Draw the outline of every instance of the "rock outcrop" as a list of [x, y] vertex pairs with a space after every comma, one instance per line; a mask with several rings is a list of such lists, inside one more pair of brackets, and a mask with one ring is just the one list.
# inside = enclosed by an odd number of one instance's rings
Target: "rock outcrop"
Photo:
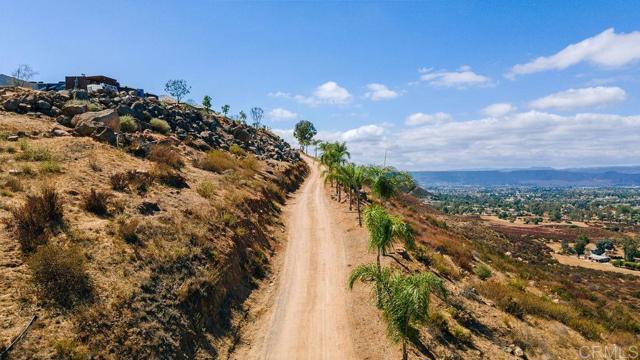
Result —
[[135, 118], [140, 132], [151, 128], [151, 120], [155, 118], [166, 121], [171, 129], [170, 136], [200, 150], [221, 149], [227, 150], [234, 144], [262, 159], [271, 159], [280, 161], [295, 162], [300, 159], [299, 154], [280, 138], [266, 129], [258, 129], [215, 113], [207, 114], [202, 110], [185, 104], [166, 103], [153, 96], [138, 97], [133, 91], [129, 92], [122, 91], [117, 93], [97, 92], [90, 94], [79, 90], [73, 91], [36, 91], [19, 88], [0, 89], [0, 103], [5, 111], [20, 113], [40, 113], [55, 118], [59, 124], [73, 129], [74, 134], [80, 136], [90, 136], [97, 140], [107, 142], [113, 145], [128, 146], [146, 138], [137, 134], [121, 133], [119, 126], [119, 116], [131, 116]]

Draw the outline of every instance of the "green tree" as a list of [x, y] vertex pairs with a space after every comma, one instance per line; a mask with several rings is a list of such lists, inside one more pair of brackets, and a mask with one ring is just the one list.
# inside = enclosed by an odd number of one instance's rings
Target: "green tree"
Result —
[[230, 106], [226, 104], [221, 107], [221, 109], [222, 113], [226, 116], [225, 117], [227, 116], [230, 110]]
[[202, 104], [206, 110], [207, 113], [209, 113], [211, 109], [212, 105], [211, 101], [212, 101], [211, 97], [207, 95], [206, 95], [203, 97]]
[[376, 263], [380, 269], [381, 265], [381, 255], [386, 255], [386, 253], [391, 247], [396, 240], [402, 240], [407, 248], [410, 249], [414, 247], [414, 237], [413, 232], [410, 226], [398, 217], [389, 214], [382, 206], [374, 204], [365, 208], [363, 212], [364, 222], [369, 235], [369, 248], [377, 253]]
[[584, 235], [581, 235], [576, 241], [574, 245], [574, 249], [578, 257], [585, 254], [586, 245], [589, 243], [589, 239]]
[[357, 281], [370, 284], [376, 289], [382, 289], [380, 296], [382, 313], [387, 326], [387, 335], [393, 342], [402, 342], [403, 360], [408, 359], [407, 344], [417, 333], [415, 326], [424, 323], [428, 320], [430, 300], [432, 292], [443, 298], [447, 298], [447, 292], [440, 278], [430, 272], [407, 275], [392, 271], [387, 268], [382, 269], [373, 264], [359, 265], [352, 271], [347, 284], [351, 290]]
[[180, 79], [178, 80], [169, 80], [165, 85], [165, 91], [175, 98], [179, 104], [182, 98], [191, 92], [191, 88], [185, 80]]
[[306, 147], [310, 144], [313, 138], [317, 133], [317, 131], [314, 126], [310, 121], [306, 120], [300, 120], [295, 126], [294, 132], [294, 136], [297, 140], [301, 147], [303, 151], [306, 151]]
[[640, 252], [638, 250], [638, 241], [639, 240], [635, 239], [628, 238], [624, 240], [623, 245], [624, 255], [625, 261], [634, 262], [636, 257], [640, 256]]

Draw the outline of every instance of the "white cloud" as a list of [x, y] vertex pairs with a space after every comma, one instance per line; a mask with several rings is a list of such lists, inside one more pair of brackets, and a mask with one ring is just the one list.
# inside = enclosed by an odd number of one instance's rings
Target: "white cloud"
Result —
[[528, 74], [552, 70], [561, 70], [582, 62], [587, 62], [600, 66], [610, 68], [620, 67], [640, 59], [640, 32], [637, 31], [629, 33], [616, 33], [612, 27], [599, 34], [568, 46], [554, 55], [539, 57], [527, 63], [515, 65], [505, 76], [513, 79], [516, 75]]
[[381, 138], [385, 131], [383, 127], [378, 125], [366, 125], [357, 128], [346, 131], [341, 134], [341, 140], [349, 142], [364, 142], [373, 140]]
[[616, 87], [587, 87], [589, 88], [572, 89], [552, 94], [535, 100], [530, 103], [530, 107], [537, 109], [552, 109], [565, 110], [588, 107], [601, 106], [626, 100], [626, 92], [622, 88]]
[[448, 113], [440, 112], [433, 114], [427, 114], [419, 112], [418, 113], [414, 113], [408, 116], [405, 120], [405, 125], [412, 126], [428, 124], [438, 124], [451, 121], [453, 120], [452, 116]]
[[509, 103], [497, 103], [488, 106], [481, 110], [482, 114], [489, 117], [502, 117], [510, 113], [514, 112], [517, 108], [513, 105]]
[[418, 70], [422, 75], [420, 76], [420, 80], [428, 83], [433, 86], [440, 87], [447, 87], [464, 88], [476, 86], [488, 86], [492, 84], [490, 78], [486, 76], [478, 74], [472, 71], [470, 67], [465, 65], [461, 67], [456, 71], [435, 71], [431, 68], [425, 68]]
[[390, 89], [383, 84], [375, 83], [366, 85], [369, 92], [365, 93], [365, 97], [370, 99], [373, 101], [385, 100], [397, 98], [399, 95], [399, 93], [395, 91]]
[[281, 121], [292, 120], [298, 117], [298, 114], [283, 108], [273, 108], [267, 115], [269, 119], [276, 121]]
[[342, 87], [334, 81], [329, 81], [320, 85], [316, 88], [311, 96], [307, 96], [279, 91], [268, 93], [268, 96], [279, 98], [291, 99], [302, 104], [310, 106], [316, 106], [322, 104], [346, 104], [352, 101], [352, 96], [346, 88]]

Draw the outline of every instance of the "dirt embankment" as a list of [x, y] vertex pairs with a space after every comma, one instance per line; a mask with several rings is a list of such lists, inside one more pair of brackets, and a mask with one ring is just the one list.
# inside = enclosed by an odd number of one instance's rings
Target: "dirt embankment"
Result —
[[[175, 359], [215, 358], [233, 344], [237, 325], [245, 315], [239, 305], [267, 272], [274, 245], [274, 234], [280, 227], [280, 207], [289, 192], [297, 188], [307, 172], [306, 164], [256, 160], [245, 152], [217, 154], [207, 166], [199, 165], [206, 153], [180, 143], [169, 142], [163, 145], [171, 156], [143, 157], [85, 138], [44, 136], [57, 124], [50, 118], [0, 112], [0, 246], [0, 349], [12, 340], [34, 314], [39, 317], [23, 338], [10, 352], [9, 359], [54, 358], [58, 357], [122, 359], [156, 358]], [[48, 233], [47, 244], [78, 255], [90, 287], [89, 294], [68, 306], [59, 306], [35, 281], [33, 275], [33, 252], [24, 251], [17, 240], [15, 222], [10, 210], [25, 204], [28, 195], [38, 194], [44, 183], [54, 187], [63, 210], [62, 222]], [[106, 196], [106, 212], [98, 214], [88, 210], [87, 199], [92, 189]], [[114, 178], [118, 174], [128, 181], [145, 181], [116, 189]], [[227, 170], [204, 170], [225, 160]], [[8, 141], [8, 136], [20, 131], [24, 134], [19, 142]]]

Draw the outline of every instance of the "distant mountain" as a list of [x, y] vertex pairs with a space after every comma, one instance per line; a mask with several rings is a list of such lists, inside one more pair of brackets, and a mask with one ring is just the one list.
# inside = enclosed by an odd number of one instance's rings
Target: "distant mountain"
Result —
[[556, 186], [561, 187], [584, 186], [594, 187], [617, 186], [640, 186], [640, 166], [632, 166], [628, 167], [609, 167], [562, 169], [533, 169], [462, 171], [425, 171], [411, 172], [415, 179], [422, 187], [439, 186]]

